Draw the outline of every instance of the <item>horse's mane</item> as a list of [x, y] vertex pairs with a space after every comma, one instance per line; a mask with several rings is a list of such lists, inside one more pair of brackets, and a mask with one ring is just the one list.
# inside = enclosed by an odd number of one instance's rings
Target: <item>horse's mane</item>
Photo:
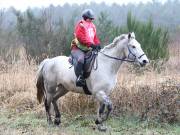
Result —
[[121, 40], [125, 39], [126, 38], [126, 34], [123, 34], [119, 36], [114, 38], [113, 42], [110, 44], [104, 47], [103, 50], [110, 49], [116, 46], [117, 43]]

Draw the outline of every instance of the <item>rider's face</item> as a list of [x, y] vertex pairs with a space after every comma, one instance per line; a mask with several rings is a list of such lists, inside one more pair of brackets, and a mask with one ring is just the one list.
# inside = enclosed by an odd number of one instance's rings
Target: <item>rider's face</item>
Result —
[[87, 22], [91, 22], [95, 19], [88, 19], [90, 18], [86, 19]]

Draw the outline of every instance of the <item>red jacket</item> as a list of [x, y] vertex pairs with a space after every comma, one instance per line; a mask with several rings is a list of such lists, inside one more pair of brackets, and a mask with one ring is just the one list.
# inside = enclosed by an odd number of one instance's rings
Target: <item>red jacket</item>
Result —
[[82, 21], [79, 21], [75, 27], [75, 33], [74, 31], [75, 36], [81, 44], [86, 45], [88, 47], [90, 47], [91, 44], [97, 45], [100, 44], [100, 41], [96, 34], [96, 29], [95, 25], [91, 22], [88, 22], [84, 20], [80, 20]]

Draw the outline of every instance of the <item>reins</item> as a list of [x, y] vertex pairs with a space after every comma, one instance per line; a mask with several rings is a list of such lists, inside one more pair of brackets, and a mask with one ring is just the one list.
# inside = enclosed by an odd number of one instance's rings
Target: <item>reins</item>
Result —
[[119, 60], [129, 62], [135, 62], [135, 60], [129, 60], [125, 58], [119, 58], [108, 55], [102, 52], [98, 52], [100, 53], [107, 57], [115, 60]]

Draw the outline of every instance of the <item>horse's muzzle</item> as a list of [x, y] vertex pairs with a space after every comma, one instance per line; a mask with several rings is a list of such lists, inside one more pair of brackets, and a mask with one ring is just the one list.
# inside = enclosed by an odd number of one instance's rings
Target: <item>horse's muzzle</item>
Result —
[[140, 66], [142, 67], [146, 65], [146, 64], [150, 62], [147, 60], [142, 60], [144, 61], [140, 62]]

